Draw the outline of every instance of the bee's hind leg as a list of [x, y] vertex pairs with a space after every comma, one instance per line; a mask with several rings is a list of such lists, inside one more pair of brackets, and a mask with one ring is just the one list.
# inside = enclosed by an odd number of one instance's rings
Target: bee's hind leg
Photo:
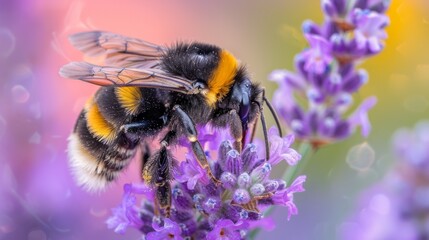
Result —
[[201, 167], [206, 171], [210, 178], [215, 184], [219, 185], [221, 182], [216, 178], [212, 172], [204, 151], [199, 141], [198, 140], [197, 132], [195, 126], [195, 125], [189, 115], [180, 108], [181, 107], [177, 105], [173, 107], [174, 112], [179, 119], [182, 124], [183, 128], [185, 131], [187, 138], [190, 142], [194, 153]]

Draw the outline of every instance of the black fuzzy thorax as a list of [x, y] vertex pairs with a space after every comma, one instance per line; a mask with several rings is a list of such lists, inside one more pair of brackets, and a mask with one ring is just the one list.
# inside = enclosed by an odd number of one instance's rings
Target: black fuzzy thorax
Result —
[[161, 66], [166, 72], [192, 80], [197, 80], [201, 82], [207, 83], [216, 67], [217, 67], [220, 59], [220, 53], [221, 49], [219, 47], [212, 45], [195, 42], [193, 43], [177, 43], [174, 47], [169, 48], [162, 59]]

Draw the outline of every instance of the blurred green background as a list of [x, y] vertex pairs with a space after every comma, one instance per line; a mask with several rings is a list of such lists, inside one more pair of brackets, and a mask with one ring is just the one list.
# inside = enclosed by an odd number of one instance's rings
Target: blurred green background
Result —
[[[11, 1], [1, 0], [0, 27], [10, 30], [14, 35], [16, 45], [9, 59], [2, 59], [0, 109], [10, 137], [2, 140], [3, 162], [9, 164], [17, 179], [20, 194], [25, 195], [25, 191], [20, 187], [32, 180], [27, 176], [46, 163], [45, 158], [31, 152], [47, 146], [53, 146], [58, 169], [65, 172], [66, 183], [71, 184], [67, 173], [65, 150], [66, 139], [85, 100], [97, 89], [80, 82], [60, 78], [57, 73], [60, 66], [71, 60], [80, 60], [82, 55], [72, 48], [66, 38], [71, 33], [93, 29], [106, 30], [136, 37], [160, 44], [169, 44], [179, 40], [193, 40], [212, 43], [228, 49], [248, 66], [253, 79], [263, 83], [271, 97], [276, 85], [266, 79], [271, 70], [281, 68], [293, 70], [293, 57], [307, 46], [300, 29], [303, 20], [310, 19], [317, 23], [324, 22], [319, 0], [281, 1], [228, 1], [152, 1], [130, 0], [118, 2], [110, 1], [50, 1], [46, 0], [26, 1]], [[295, 200], [300, 213], [287, 222], [285, 208], [275, 212], [274, 216], [278, 226], [274, 231], [261, 233], [260, 238], [273, 239], [337, 239], [344, 223], [354, 210], [361, 191], [382, 178], [394, 161], [391, 151], [390, 139], [394, 131], [401, 127], [410, 127], [420, 120], [428, 119], [429, 99], [429, 4], [428, 0], [393, 0], [387, 15], [391, 18], [385, 50], [380, 54], [363, 62], [360, 66], [369, 72], [369, 82], [355, 97], [356, 104], [367, 96], [376, 95], [379, 101], [369, 114], [374, 129], [368, 139], [364, 139], [357, 133], [346, 141], [321, 148], [313, 156], [303, 173], [307, 175], [306, 192], [295, 195]], [[138, 179], [137, 170], [131, 169], [107, 194], [91, 198], [72, 186], [71, 192], [82, 198], [79, 213], [84, 217], [89, 214], [88, 206], [97, 205], [99, 200], [107, 211], [98, 209], [99, 215], [87, 217], [99, 222], [93, 236], [104, 236], [104, 240], [122, 238], [103, 228], [110, 209], [120, 200], [121, 183]], [[351, 147], [366, 142], [375, 150], [375, 161], [367, 171], [356, 171], [347, 164], [346, 158]], [[29, 95], [28, 102], [16, 101], [11, 91], [16, 81], [11, 77], [17, 69], [24, 72], [29, 69], [33, 75], [31, 88], [27, 88]], [[37, 120], [27, 119], [26, 111], [33, 111], [25, 106], [38, 101], [42, 114]], [[28, 140], [32, 135], [35, 128], [43, 140], [35, 145]], [[136, 233], [122, 237], [136, 237]]]

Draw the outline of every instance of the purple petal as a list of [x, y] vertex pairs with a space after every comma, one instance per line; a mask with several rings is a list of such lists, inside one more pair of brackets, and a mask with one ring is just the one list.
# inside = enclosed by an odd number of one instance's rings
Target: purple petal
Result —
[[322, 0], [322, 8], [324, 12], [324, 13], [330, 17], [334, 17], [338, 14], [335, 7], [332, 2], [331, 0]]
[[279, 69], [271, 72], [268, 78], [270, 80], [276, 82], [281, 86], [290, 87], [293, 89], [304, 89], [305, 85], [305, 80], [300, 76], [287, 70]]
[[305, 20], [302, 25], [302, 31], [306, 34], [321, 35], [321, 31], [320, 27], [313, 22], [314, 21], [309, 20]]
[[286, 160], [287, 163], [292, 166], [292, 165], [296, 165], [301, 159], [301, 155], [295, 150], [291, 148], [289, 148], [282, 154], [281, 155], [284, 160]]
[[218, 221], [217, 221], [213, 230], [208, 233], [206, 239], [209, 240], [218, 240], [222, 239], [229, 240], [240, 240], [241, 238], [241, 234], [240, 236], [239, 230], [248, 228], [248, 224], [244, 222], [240, 221], [235, 224], [229, 219], [222, 219]]
[[155, 230], [155, 232], [151, 232], [146, 235], [146, 239], [149, 240], [158, 240], [171, 239], [180, 240], [184, 239], [180, 236], [181, 234], [181, 229], [179, 225], [175, 222], [165, 217], [164, 221], [164, 225], [165, 226], [161, 227], [155, 222], [153, 222], [152, 226]]
[[291, 185], [287, 190], [290, 193], [301, 192], [305, 191], [303, 185], [306, 180], [306, 176], [304, 175], [300, 175], [302, 176], [297, 177]]
[[362, 129], [361, 132], [364, 137], [368, 136], [371, 130], [371, 125], [367, 115], [369, 110], [376, 104], [377, 100], [377, 98], [373, 96], [366, 99], [362, 103], [354, 113], [349, 117], [349, 121], [352, 127], [354, 128], [360, 125]]

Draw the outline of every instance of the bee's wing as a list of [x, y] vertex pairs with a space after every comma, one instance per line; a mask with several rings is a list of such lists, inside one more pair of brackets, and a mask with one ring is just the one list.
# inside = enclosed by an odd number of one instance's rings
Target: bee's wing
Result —
[[164, 89], [189, 94], [194, 94], [193, 81], [188, 79], [175, 76], [173, 76], [157, 68], [129, 68], [121, 67], [99, 66], [84, 62], [71, 62], [71, 63], [64, 65], [59, 72], [62, 77], [82, 80], [83, 81], [102, 86], [114, 85], [119, 87], [124, 86], [136, 86], [140, 87]]
[[92, 31], [90, 32], [82, 32], [71, 35], [69, 39], [73, 46], [88, 56], [97, 56], [105, 54], [106, 55], [105, 64], [109, 65], [125, 67], [135, 67], [133, 68], [152, 66], [158, 64], [159, 60], [165, 52], [166, 48], [140, 39], [128, 37], [108, 32], [96, 31]]

